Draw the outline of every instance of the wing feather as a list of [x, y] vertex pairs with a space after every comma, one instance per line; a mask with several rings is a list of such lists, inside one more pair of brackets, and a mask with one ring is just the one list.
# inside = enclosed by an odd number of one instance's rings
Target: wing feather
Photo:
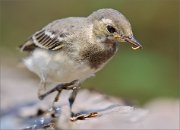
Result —
[[26, 43], [20, 46], [20, 49], [23, 51], [31, 51], [35, 49], [37, 47], [38, 47], [50, 50], [58, 50], [64, 46], [64, 42], [62, 37], [60, 37], [61, 35], [64, 36], [63, 33], [60, 33], [60, 34], [56, 32], [47, 30], [41, 30], [37, 32], [33, 35], [32, 36]]

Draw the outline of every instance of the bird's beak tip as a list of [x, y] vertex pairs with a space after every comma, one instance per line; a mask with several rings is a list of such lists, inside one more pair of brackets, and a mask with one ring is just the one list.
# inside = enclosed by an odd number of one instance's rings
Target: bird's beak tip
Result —
[[127, 42], [132, 44], [132, 49], [135, 50], [139, 49], [143, 49], [142, 45], [132, 36], [130, 37], [126, 37], [124, 40]]

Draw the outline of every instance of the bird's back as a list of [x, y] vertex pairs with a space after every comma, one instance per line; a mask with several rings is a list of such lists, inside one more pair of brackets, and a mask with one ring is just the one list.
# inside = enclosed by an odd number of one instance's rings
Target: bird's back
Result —
[[52, 30], [65, 31], [71, 32], [75, 31], [79, 29], [83, 26], [85, 26], [87, 22], [86, 23], [86, 18], [84, 17], [68, 17], [70, 18], [59, 19], [54, 21], [50, 23], [42, 29]]

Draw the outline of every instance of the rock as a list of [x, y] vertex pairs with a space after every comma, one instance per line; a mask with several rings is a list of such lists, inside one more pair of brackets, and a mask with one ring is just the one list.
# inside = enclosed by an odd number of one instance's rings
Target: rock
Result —
[[30, 74], [26, 73], [20, 68], [12, 69], [12, 67], [5, 66], [1, 66], [1, 111], [0, 118], [1, 124], [0, 129], [24, 129], [29, 130], [34, 129], [40, 129], [49, 128], [58, 130], [59, 129], [179, 129], [179, 101], [176, 99], [157, 99], [147, 104], [141, 108], [126, 105], [120, 98], [107, 96], [101, 93], [95, 91], [89, 90], [85, 90], [81, 89], [75, 101], [73, 108], [73, 112], [78, 113], [82, 113], [87, 114], [91, 112], [98, 112], [96, 117], [88, 118], [84, 120], [70, 121], [70, 113], [68, 99], [71, 91], [64, 91], [61, 95], [60, 101], [55, 104], [55, 107], [52, 107], [52, 102], [55, 94], [50, 95], [41, 102], [37, 97], [37, 88], [38, 84], [37, 80], [34, 80]]

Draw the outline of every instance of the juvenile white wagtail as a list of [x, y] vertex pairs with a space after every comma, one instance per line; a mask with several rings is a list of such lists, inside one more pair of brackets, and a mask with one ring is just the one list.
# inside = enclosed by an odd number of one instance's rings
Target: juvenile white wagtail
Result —
[[[41, 83], [38, 94], [40, 99], [42, 99], [49, 94], [55, 91], [58, 91], [55, 101], [57, 101], [60, 94], [63, 89], [73, 90], [69, 100], [71, 112], [72, 112], [72, 107], [74, 101], [80, 84], [82, 82], [93, 75], [104, 67], [107, 62], [114, 56], [118, 49], [118, 43], [123, 42], [128, 42], [132, 44], [133, 49], [143, 48], [140, 44], [133, 36], [131, 26], [129, 22], [124, 15], [116, 10], [112, 9], [101, 9], [94, 12], [87, 17], [72, 17], [56, 20], [50, 23], [46, 26], [32, 35], [27, 41], [26, 43], [20, 46], [20, 50], [30, 52], [30, 56], [25, 59], [24, 62], [28, 69], [33, 72], [37, 74], [41, 79]], [[54, 83], [58, 84], [54, 88], [47, 92], [42, 95], [41, 90], [45, 87], [46, 83]], [[75, 116], [72, 113], [71, 116]]]

